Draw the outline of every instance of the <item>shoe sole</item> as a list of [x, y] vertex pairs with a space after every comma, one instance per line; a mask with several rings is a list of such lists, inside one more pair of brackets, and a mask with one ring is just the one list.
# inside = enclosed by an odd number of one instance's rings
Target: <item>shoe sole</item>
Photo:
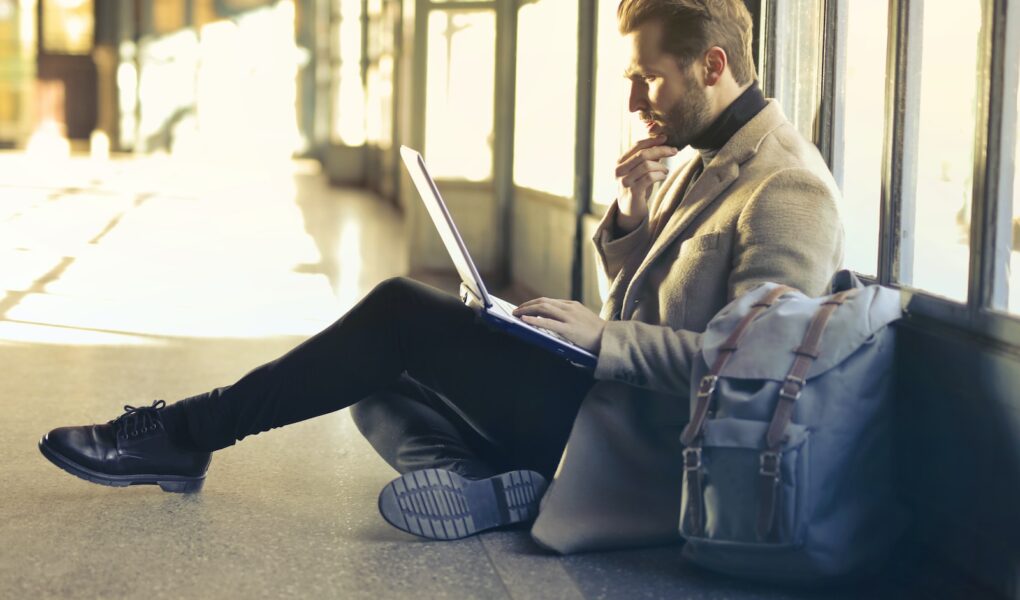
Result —
[[38, 446], [41, 452], [48, 460], [61, 469], [77, 477], [97, 484], [115, 487], [124, 487], [132, 485], [158, 485], [164, 492], [179, 493], [191, 493], [200, 491], [204, 483], [205, 477], [191, 477], [168, 475], [109, 475], [97, 472], [78, 464], [51, 448], [41, 439]]
[[539, 502], [548, 485], [543, 476], [536, 472], [524, 470], [512, 471], [481, 480], [469, 480], [452, 471], [437, 469], [425, 469], [405, 474], [389, 483], [381, 492], [378, 501], [380, 513], [386, 521], [395, 527], [411, 534], [430, 539], [443, 540], [461, 539], [492, 528], [532, 520], [537, 516]]

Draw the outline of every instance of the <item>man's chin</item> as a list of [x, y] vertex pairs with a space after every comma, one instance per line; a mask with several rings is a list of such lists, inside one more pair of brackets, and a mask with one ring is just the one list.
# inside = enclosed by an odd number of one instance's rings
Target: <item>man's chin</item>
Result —
[[667, 145], [675, 148], [678, 150], [682, 150], [686, 148], [690, 143], [688, 139], [672, 133], [667, 133], [666, 138], [665, 145]]

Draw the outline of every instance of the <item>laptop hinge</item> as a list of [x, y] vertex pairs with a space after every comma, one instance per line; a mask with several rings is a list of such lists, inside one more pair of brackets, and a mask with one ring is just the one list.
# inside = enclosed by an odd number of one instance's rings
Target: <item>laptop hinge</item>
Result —
[[460, 285], [460, 289], [459, 296], [464, 303], [470, 307], [482, 309], [487, 308], [484, 303], [469, 286], [462, 282]]

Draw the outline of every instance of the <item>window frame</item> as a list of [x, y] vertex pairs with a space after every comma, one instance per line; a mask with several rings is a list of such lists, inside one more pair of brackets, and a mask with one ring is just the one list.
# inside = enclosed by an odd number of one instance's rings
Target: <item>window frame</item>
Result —
[[[877, 283], [899, 290], [908, 318], [932, 326], [940, 326], [1015, 351], [1020, 345], [1020, 315], [1008, 314], [1008, 269], [1011, 252], [1012, 202], [1017, 136], [1017, 62], [1020, 57], [1020, 8], [1009, 11], [1008, 0], [982, 0], [982, 27], [979, 40], [978, 107], [975, 135], [967, 302], [956, 302], [901, 281], [910, 280], [913, 248], [906, 240], [913, 238], [919, 105], [923, 3], [919, 0], [890, 0], [888, 82], [887, 86], [878, 270], [877, 277], [861, 277], [867, 283]], [[822, 111], [822, 131], [833, 133], [828, 139], [823, 135], [820, 146], [834, 173], [841, 174], [841, 126], [828, 121], [840, 117], [841, 62], [845, 60], [845, 12], [847, 0], [826, 0], [826, 27], [826, 51], [833, 53], [823, 64], [823, 98], [829, 98], [833, 108]], [[763, 39], [763, 50], [771, 52], [776, 41]], [[766, 36], [773, 31], [765, 25]], [[766, 57], [766, 66], [775, 64]]]

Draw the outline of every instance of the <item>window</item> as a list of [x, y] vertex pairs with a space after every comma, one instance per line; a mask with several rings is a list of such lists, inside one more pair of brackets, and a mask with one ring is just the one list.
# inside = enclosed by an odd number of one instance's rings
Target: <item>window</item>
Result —
[[593, 105], [594, 124], [593, 141], [592, 204], [610, 205], [617, 195], [615, 168], [619, 157], [638, 139], [645, 136], [641, 123], [628, 112], [629, 82], [623, 77], [629, 52], [617, 29], [617, 0], [599, 0], [597, 20], [595, 95]]
[[924, 3], [922, 42], [920, 105], [916, 154], [917, 162], [915, 196], [914, 234], [903, 242], [913, 244], [913, 275], [904, 277], [902, 282], [954, 300], [967, 301], [970, 217], [973, 183], [975, 126], [977, 120], [978, 58], [981, 23], [981, 5], [976, 2], [932, 3]]
[[[1009, 230], [1011, 234], [1011, 251], [1008, 271], [1009, 275], [1008, 286], [1008, 310], [1012, 313], [1020, 313], [1020, 253], [1020, 201], [1020, 169], [1016, 169], [1015, 163], [1009, 166], [1013, 169], [1013, 180], [1011, 221]], [[1005, 108], [1005, 110], [1015, 109], [1017, 117], [1017, 127], [1016, 136], [1013, 141], [1014, 145], [1014, 161], [1020, 150], [1020, 94], [1017, 95], [1017, 105]], [[1020, 62], [1013, 62], [1012, 68], [1016, 77], [1020, 67]]]
[[186, 26], [184, 4], [178, 0], [152, 0], [151, 9], [153, 29], [156, 34], [164, 34], [178, 31]]
[[58, 54], [87, 55], [92, 51], [94, 28], [94, 10], [92, 0], [42, 0], [42, 39], [44, 52]]
[[775, 58], [770, 63], [774, 68], [773, 89], [765, 89], [781, 103], [788, 118], [807, 139], [817, 140], [817, 122], [821, 96], [820, 86], [822, 61], [823, 3], [816, 0], [790, 0], [778, 4], [782, 11], [775, 22]]
[[371, 0], [368, 4], [368, 63], [366, 83], [367, 106], [366, 121], [366, 133], [368, 141], [379, 148], [388, 149], [392, 146], [393, 75], [394, 55], [393, 39], [395, 35], [394, 26], [399, 7], [396, 3], [379, 0]]
[[492, 143], [494, 121], [495, 49], [495, 12], [488, 10], [461, 11], [433, 9], [428, 16], [427, 84], [424, 155], [435, 178], [451, 178], [478, 181], [491, 179], [493, 166]]
[[843, 191], [841, 214], [845, 229], [845, 266], [863, 274], [877, 275], [884, 137], [887, 41], [888, 35], [888, 2], [848, 2], [845, 85], [844, 100]]
[[[842, 158], [844, 194], [842, 210], [847, 233], [847, 266], [882, 283], [902, 286], [908, 312], [1013, 346], [1020, 346], [1020, 291], [1020, 277], [1009, 268], [1020, 245], [1020, 177], [1014, 163], [1020, 148], [1020, 101], [1016, 90], [1020, 74], [1020, 38], [1016, 11], [1004, 11], [1002, 2], [969, 2], [947, 3], [882, 0], [855, 3], [845, 0], [826, 7], [838, 18], [825, 20], [825, 40], [836, 40], [835, 53], [824, 57], [823, 72], [836, 78], [834, 88], [844, 90], [832, 114], [843, 114], [842, 127], [833, 128], [836, 160]], [[765, 52], [782, 42], [766, 25]], [[772, 19], [790, 18], [784, 7]], [[778, 73], [765, 74], [776, 79], [785, 73], [780, 64]], [[877, 195], [878, 181], [889, 188]], [[972, 223], [972, 215], [980, 215], [982, 222]]]
[[332, 23], [332, 36], [339, 51], [339, 60], [334, 63], [333, 117], [332, 138], [347, 146], [362, 146], [366, 140], [365, 121], [365, 87], [361, 72], [362, 52], [362, 0], [337, 0], [334, 4], [334, 19]]
[[578, 8], [577, 1], [559, 0], [542, 0], [521, 6], [518, 14], [514, 152], [514, 181], [516, 185], [564, 197], [573, 197], [576, 129], [577, 50]]

